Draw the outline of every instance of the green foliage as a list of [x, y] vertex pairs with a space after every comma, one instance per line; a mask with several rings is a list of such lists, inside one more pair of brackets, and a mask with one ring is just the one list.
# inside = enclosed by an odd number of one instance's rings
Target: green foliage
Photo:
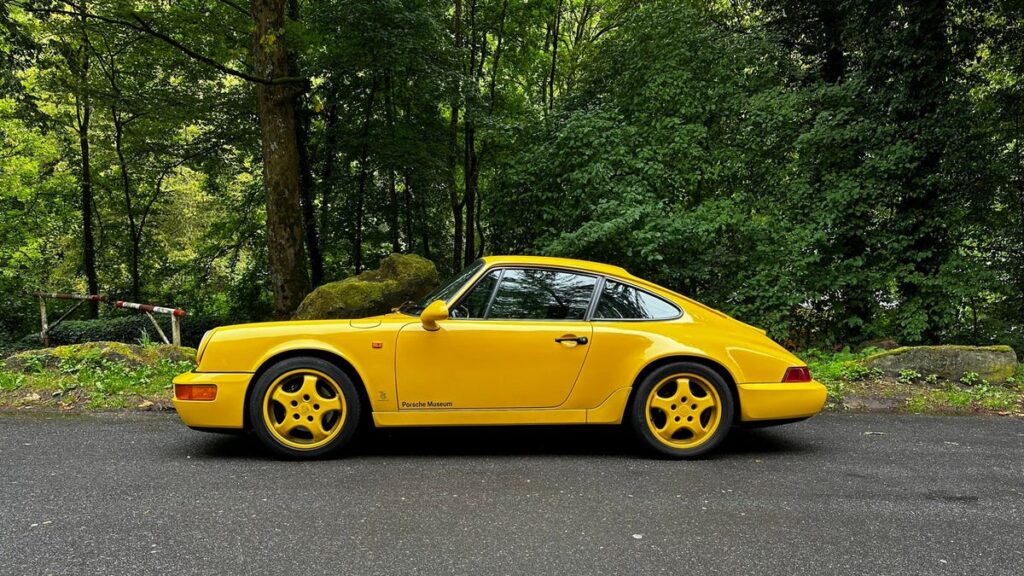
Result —
[[972, 372], [967, 372], [962, 375], [960, 379], [961, 384], [968, 387], [972, 387], [981, 384], [987, 384], [987, 382], [980, 377], [978, 373]]
[[914, 370], [910, 369], [901, 369], [898, 376], [898, 381], [905, 384], [910, 384], [914, 383], [922, 378], [922, 374]]
[[833, 352], [818, 350], [810, 350], [802, 353], [801, 357], [807, 362], [813, 377], [817, 380], [828, 385], [860, 381], [879, 376], [879, 371], [865, 366], [858, 361], [877, 352], [877, 349], [869, 348], [859, 352], [851, 352], [848, 347], [841, 351]]
[[907, 401], [906, 410], [912, 413], [939, 412], [968, 413], [980, 409], [996, 412], [1003, 412], [1024, 409], [1024, 395], [1018, 390], [983, 383], [965, 388], [952, 383], [946, 383], [941, 389], [916, 390]]
[[[1024, 7], [1014, 2], [813, 2], [806, 0], [757, 0], [747, 3], [607, 0], [303, 1], [290, 3], [287, 26], [273, 35], [287, 42], [294, 74], [309, 79], [309, 90], [297, 98], [304, 214], [286, 214], [309, 229], [309, 244], [323, 255], [323, 283], [373, 268], [390, 252], [421, 253], [446, 274], [481, 253], [525, 252], [582, 257], [615, 263], [764, 328], [787, 346], [837, 348], [877, 338], [922, 342], [1007, 343], [1024, 353], [1024, 194], [1022, 190]], [[91, 17], [74, 17], [78, 5], [16, 0], [0, 8], [0, 256], [0, 348], [24, 345], [38, 328], [38, 309], [28, 291], [86, 291], [82, 191], [85, 173], [93, 180], [91, 213], [100, 290], [108, 295], [186, 308], [185, 342], [193, 343], [212, 324], [267, 319], [272, 313], [255, 85], [223, 70], [251, 71], [252, 15], [232, 2], [99, 0], [85, 4]], [[146, 318], [106, 319], [83, 325], [84, 309], [54, 335], [57, 342], [111, 339], [127, 342], [156, 337]], [[815, 372], [833, 387], [871, 379], [855, 359], [821, 358]], [[136, 17], [194, 53], [138, 28]], [[83, 172], [81, 135], [91, 144], [91, 165]], [[468, 237], [477, 248], [459, 251]]]
[[62, 363], [57, 369], [41, 371], [33, 374], [13, 373], [0, 370], [0, 393], [11, 393], [17, 395], [2, 399], [4, 403], [25, 404], [24, 396], [37, 393], [44, 401], [56, 401], [67, 406], [81, 405], [95, 409], [132, 408], [143, 400], [169, 400], [172, 377], [195, 367], [192, 363], [161, 360], [150, 366], [133, 366], [117, 362], [81, 359], [77, 361]]
[[852, 384], [864, 382], [880, 375], [879, 371], [862, 365], [859, 360], [877, 351], [869, 348], [860, 352], [851, 352], [848, 347], [836, 352], [813, 349], [801, 353], [801, 357], [807, 362], [813, 378], [826, 386], [831, 403], [841, 403], [847, 394], [850, 393]]
[[1024, 363], [1017, 365], [1014, 374], [1008, 381], [1007, 380], [1008, 384], [1016, 384], [1019, 386], [1024, 386]]
[[912, 413], [954, 413], [961, 414], [978, 412], [1013, 413], [1024, 413], [1024, 389], [1013, 378], [1002, 386], [989, 383], [975, 375], [966, 374], [959, 382], [942, 381], [934, 374], [925, 375], [913, 370], [904, 370], [895, 378], [886, 376], [882, 371], [864, 366], [860, 361], [878, 352], [872, 349], [856, 352], [846, 349], [836, 352], [817, 350], [804, 351], [799, 356], [807, 361], [815, 380], [822, 382], [827, 387], [830, 408], [843, 408], [863, 406], [864, 399], [869, 399], [880, 405]]

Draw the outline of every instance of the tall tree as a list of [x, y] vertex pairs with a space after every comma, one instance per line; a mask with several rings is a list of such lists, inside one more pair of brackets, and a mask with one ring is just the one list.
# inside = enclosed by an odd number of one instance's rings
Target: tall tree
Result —
[[[80, 189], [80, 208], [82, 224], [82, 243], [83, 265], [89, 294], [99, 294], [99, 285], [96, 264], [96, 254], [92, 215], [93, 209], [93, 186], [90, 144], [90, 133], [92, 109], [88, 86], [89, 81], [90, 55], [88, 47], [87, 16], [87, 8], [84, 0], [78, 9], [79, 44], [74, 52], [76, 59], [70, 62], [76, 71], [76, 82], [74, 91], [76, 114], [75, 128], [77, 133], [80, 153], [79, 185]], [[89, 301], [89, 318], [98, 318], [98, 301]]]
[[305, 262], [300, 197], [300, 159], [296, 107], [296, 99], [305, 89], [305, 85], [290, 79], [285, 29], [285, 0], [252, 0], [251, 9], [255, 26], [252, 45], [254, 69], [268, 81], [257, 84], [257, 92], [263, 156], [263, 173], [266, 198], [270, 279], [274, 294], [277, 315], [284, 316], [296, 309], [309, 290], [309, 279]]

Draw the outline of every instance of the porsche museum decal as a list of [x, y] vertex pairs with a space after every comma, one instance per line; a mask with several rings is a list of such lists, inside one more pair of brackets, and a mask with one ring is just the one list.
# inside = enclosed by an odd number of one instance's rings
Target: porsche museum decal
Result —
[[411, 402], [401, 401], [401, 408], [451, 408], [455, 404], [451, 401], [443, 402], [439, 401], [427, 400], [429, 401], [419, 401]]

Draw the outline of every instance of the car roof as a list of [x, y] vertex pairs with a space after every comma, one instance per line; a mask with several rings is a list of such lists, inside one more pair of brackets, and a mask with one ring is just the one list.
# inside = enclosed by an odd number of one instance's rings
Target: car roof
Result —
[[592, 272], [600, 274], [616, 276], [629, 279], [635, 279], [635, 277], [622, 267], [590, 261], [569, 258], [538, 256], [506, 255], [483, 256], [483, 261], [489, 265], [500, 264], [548, 266], [566, 268]]

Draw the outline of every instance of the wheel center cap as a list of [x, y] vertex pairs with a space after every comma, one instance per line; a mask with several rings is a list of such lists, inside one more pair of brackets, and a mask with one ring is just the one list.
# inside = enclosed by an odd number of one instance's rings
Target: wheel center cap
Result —
[[299, 408], [299, 412], [303, 415], [308, 415], [311, 410], [310, 406], [309, 405], [304, 403], [305, 404], [301, 404]]

